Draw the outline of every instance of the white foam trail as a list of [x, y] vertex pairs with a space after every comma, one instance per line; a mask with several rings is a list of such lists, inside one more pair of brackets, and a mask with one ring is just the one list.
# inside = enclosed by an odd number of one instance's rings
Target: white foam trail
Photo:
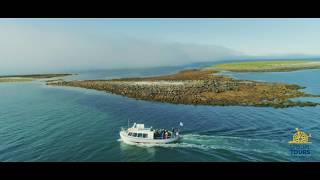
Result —
[[277, 140], [263, 139], [244, 138], [242, 137], [225, 136], [215, 136], [207, 135], [191, 134], [186, 134], [188, 135], [183, 135], [183, 139], [190, 140], [204, 140], [202, 141], [208, 140], [212, 140], [213, 138], [218, 139], [231, 139], [245, 141], [257, 141], [272, 142], [283, 143], [284, 141]]
[[[232, 151], [250, 152], [259, 153], [271, 153], [269, 152], [280, 154], [287, 155], [284, 151], [276, 151], [268, 146], [265, 148], [258, 149], [249, 147], [250, 146], [261, 142], [262, 141], [268, 142], [270, 144], [278, 143], [282, 143], [281, 141], [261, 139], [254, 139], [238, 137], [222, 136], [213, 136], [205, 135], [191, 134], [181, 135], [182, 138], [180, 142], [169, 144], [154, 144], [132, 143], [128, 143], [128, 144], [146, 148], [153, 147], [176, 148], [191, 148], [198, 149], [206, 151], [211, 150], [222, 149]], [[248, 145], [243, 145], [247, 142], [252, 143]]]

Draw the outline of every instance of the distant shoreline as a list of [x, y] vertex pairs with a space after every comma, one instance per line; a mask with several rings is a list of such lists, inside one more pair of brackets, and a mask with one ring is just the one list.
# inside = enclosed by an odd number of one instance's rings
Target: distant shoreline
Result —
[[66, 73], [62, 73], [60, 74], [39, 74], [21, 75], [10, 75], [0, 76], [0, 82], [19, 82], [28, 81], [32, 81], [40, 79], [45, 79], [49, 78], [62, 77], [72, 75], [74, 74]]
[[220, 70], [236, 72], [286, 72], [299, 70], [308, 69], [320, 69], [320, 62], [318, 61], [287, 61], [281, 60], [283, 61], [257, 61], [245, 62], [229, 63], [219, 64], [208, 67], [206, 68], [211, 68], [216, 70]]

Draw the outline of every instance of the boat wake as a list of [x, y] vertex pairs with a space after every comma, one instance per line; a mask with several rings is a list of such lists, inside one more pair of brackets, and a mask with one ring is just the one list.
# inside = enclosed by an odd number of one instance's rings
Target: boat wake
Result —
[[286, 151], [276, 151], [274, 150], [280, 147], [278, 146], [287, 142], [277, 140], [259, 139], [255, 139], [239, 137], [221, 136], [204, 135], [194, 134], [187, 134], [181, 135], [181, 139], [179, 142], [170, 144], [153, 144], [133, 143], [131, 142], [126, 144], [134, 145], [147, 148], [152, 147], [177, 148], [186, 148], [199, 149], [203, 151], [217, 150], [238, 151], [244, 152], [263, 153], [269, 153], [286, 154]]

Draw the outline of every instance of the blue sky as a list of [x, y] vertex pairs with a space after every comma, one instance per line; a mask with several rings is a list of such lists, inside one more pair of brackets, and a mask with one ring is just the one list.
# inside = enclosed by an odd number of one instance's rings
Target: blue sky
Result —
[[84, 30], [89, 32], [111, 34], [118, 36], [124, 35], [132, 37], [175, 42], [192, 43], [218, 45], [230, 48], [250, 54], [255, 54], [264, 55], [262, 54], [285, 53], [320, 54], [319, 48], [320, 42], [320, 19], [298, 19], [294, 18], [288, 19], [269, 19], [265, 18], [259, 19], [243, 19], [239, 18], [213, 19], [145, 19], [136, 19], [131, 19], [9, 19], [7, 23], [12, 23], [35, 26], [50, 26], [61, 27], [78, 29], [78, 31]]
[[[178, 64], [183, 62], [182, 57], [187, 62], [221, 58], [223, 53], [227, 53], [226, 57], [236, 55], [268, 56], [293, 54], [320, 55], [320, 19], [233, 19], [0, 19], [0, 26], [0, 46], [5, 55], [0, 54], [0, 58], [8, 64], [7, 71], [16, 69], [22, 61], [30, 63], [27, 67], [32, 68], [43, 67], [53, 62], [55, 58], [64, 59], [65, 64], [81, 64], [85, 66], [94, 68], [93, 63], [109, 65], [111, 67], [132, 66], [151, 65], [157, 62], [161, 65], [167, 64], [176, 58]], [[145, 53], [150, 46], [154, 48], [149, 50], [159, 57], [152, 63], [152, 54], [141, 55], [141, 61], [131, 57]], [[120, 55], [123, 61], [115, 63]], [[89, 59], [94, 59], [91, 64], [85, 63]], [[76, 50], [86, 50], [86, 54], [81, 55], [81, 51]], [[212, 52], [221, 53], [217, 57]], [[20, 57], [16, 51], [21, 50]], [[78, 61], [70, 60], [75, 57]], [[3, 65], [2, 69], [7, 68]], [[127, 54], [127, 57], [122, 54]]]

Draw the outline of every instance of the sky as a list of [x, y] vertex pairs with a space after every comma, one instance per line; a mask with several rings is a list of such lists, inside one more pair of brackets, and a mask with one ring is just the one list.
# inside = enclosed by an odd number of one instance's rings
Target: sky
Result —
[[150, 67], [185, 64], [195, 62], [242, 58], [250, 56], [255, 57], [299, 56], [320, 56], [320, 19], [242, 19], [238, 18], [224, 19], [204, 18], [206, 19], [0, 19], [0, 74], [7, 73], [51, 71], [73, 69], [96, 69]]

